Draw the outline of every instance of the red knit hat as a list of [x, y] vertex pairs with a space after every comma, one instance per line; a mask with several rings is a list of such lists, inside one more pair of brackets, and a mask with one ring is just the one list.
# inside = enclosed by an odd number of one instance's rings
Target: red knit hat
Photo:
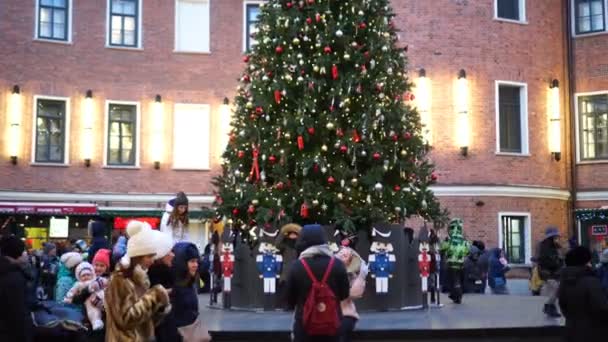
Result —
[[108, 249], [99, 249], [96, 253], [93, 259], [93, 264], [97, 263], [101, 263], [105, 265], [109, 268], [110, 266], [110, 259], [111, 251]]

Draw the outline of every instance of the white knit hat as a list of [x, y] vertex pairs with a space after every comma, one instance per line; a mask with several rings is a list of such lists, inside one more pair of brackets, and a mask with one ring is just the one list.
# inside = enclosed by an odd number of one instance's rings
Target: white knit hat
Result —
[[156, 252], [155, 259], [160, 259], [167, 255], [172, 250], [173, 246], [173, 238], [169, 234], [158, 231], [153, 230], [152, 232], [155, 238], [156, 242], [155, 241], [156, 247]]
[[126, 230], [129, 237], [127, 244], [127, 256], [130, 258], [148, 255], [157, 253], [157, 240], [149, 224], [139, 221], [131, 221], [128, 225]]
[[81, 277], [86, 274], [94, 275], [94, 270], [93, 266], [89, 263], [85, 261], [86, 262], [81, 262], [76, 268], [75, 273], [76, 277], [80, 282]]
[[80, 253], [74, 252], [67, 252], [69, 253], [65, 253], [61, 256], [60, 260], [68, 269], [72, 269], [82, 262], [83, 260], [82, 256]]

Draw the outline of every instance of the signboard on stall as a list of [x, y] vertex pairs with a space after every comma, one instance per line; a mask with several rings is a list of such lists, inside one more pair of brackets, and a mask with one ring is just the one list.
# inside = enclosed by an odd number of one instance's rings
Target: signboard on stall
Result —
[[600, 237], [600, 238], [608, 235], [608, 225], [592, 225], [591, 228], [591, 236], [596, 237]]
[[48, 203], [36, 203], [14, 202], [5, 202], [0, 204], [0, 213], [5, 214], [20, 214], [43, 215], [97, 215], [97, 206], [94, 204], [70, 204]]
[[68, 238], [69, 230], [69, 217], [63, 218], [57, 218], [53, 217], [50, 219], [49, 236], [51, 238]]
[[48, 232], [47, 228], [37, 227], [26, 227], [25, 230], [26, 236], [26, 240], [30, 246], [34, 249], [42, 249], [42, 244], [48, 240], [47, 233]]

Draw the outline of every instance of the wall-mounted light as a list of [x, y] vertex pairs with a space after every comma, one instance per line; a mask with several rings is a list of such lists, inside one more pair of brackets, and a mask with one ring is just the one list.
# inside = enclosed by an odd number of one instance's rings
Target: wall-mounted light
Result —
[[83, 105], [83, 120], [82, 124], [83, 126], [82, 149], [82, 157], [84, 161], [86, 167], [90, 167], [93, 153], [93, 139], [94, 119], [94, 115], [93, 94], [92, 90], [87, 90], [86, 93]]
[[416, 96], [417, 106], [420, 116], [421, 126], [424, 142], [429, 145], [433, 144], [432, 138], [431, 115], [431, 83], [426, 74], [426, 70], [423, 68], [419, 70], [419, 75], [416, 81]]
[[456, 141], [462, 155], [467, 156], [470, 143], [469, 105], [469, 86], [465, 70], [461, 69], [458, 74], [458, 79], [457, 79], [455, 96], [456, 122]]
[[549, 148], [553, 159], [560, 162], [561, 156], [561, 124], [560, 101], [559, 81], [555, 78], [551, 83], [549, 91], [548, 112], [549, 110]]
[[229, 141], [229, 136], [231, 129], [231, 111], [229, 99], [225, 97], [219, 109], [220, 126], [220, 137], [219, 142], [217, 148], [217, 154], [220, 159], [228, 145]]
[[10, 96], [9, 107], [9, 120], [10, 130], [9, 132], [10, 136], [8, 140], [9, 151], [10, 160], [13, 165], [17, 164], [20, 148], [21, 150], [21, 130], [22, 108], [22, 100], [20, 88], [18, 85], [14, 85]]
[[160, 169], [160, 163], [161, 165], [164, 150], [163, 149], [164, 145], [163, 144], [164, 137], [163, 133], [164, 115], [164, 107], [161, 95], [156, 95], [153, 105], [152, 116], [152, 133], [151, 154], [155, 169]]

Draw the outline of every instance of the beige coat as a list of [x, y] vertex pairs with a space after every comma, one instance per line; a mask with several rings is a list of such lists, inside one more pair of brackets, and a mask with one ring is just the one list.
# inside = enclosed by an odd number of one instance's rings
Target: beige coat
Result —
[[137, 266], [131, 278], [126, 278], [122, 270], [114, 271], [105, 294], [106, 321], [106, 342], [148, 342], [154, 340], [154, 327], [162, 318], [165, 312], [170, 309], [168, 292], [159, 284], [151, 288], [147, 274], [141, 267]]
[[362, 297], [365, 290], [366, 284], [366, 279], [368, 271], [367, 265], [363, 262], [361, 262], [359, 271], [357, 272], [355, 277], [351, 281], [351, 285], [349, 294], [349, 298], [346, 299], [341, 302], [341, 308], [343, 316], [353, 317], [358, 320], [360, 318], [355, 305], [354, 300]]

